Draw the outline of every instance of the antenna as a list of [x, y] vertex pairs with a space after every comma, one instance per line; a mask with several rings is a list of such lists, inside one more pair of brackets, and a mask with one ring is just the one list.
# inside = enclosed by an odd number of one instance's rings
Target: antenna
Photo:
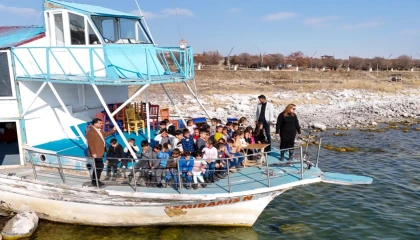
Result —
[[178, 31], [179, 35], [182, 40], [181, 41], [183, 40], [181, 33], [179, 20], [177, 8], [176, 4], [176, 0], [174, 0], [175, 11], [176, 15]]
[[135, 0], [135, 2], [139, 11], [140, 15], [144, 22], [146, 29], [147, 30], [150, 37], [154, 45], [156, 45], [154, 41], [153, 37], [150, 31], [145, 18], [144, 17], [144, 16], [141, 10], [137, 0]]

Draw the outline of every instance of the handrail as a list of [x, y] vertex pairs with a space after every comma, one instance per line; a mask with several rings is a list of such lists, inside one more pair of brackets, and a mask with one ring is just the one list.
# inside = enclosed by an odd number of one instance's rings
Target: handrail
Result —
[[[12, 56], [17, 64], [15, 77], [21, 80], [49, 81], [60, 83], [86, 83], [131, 85], [144, 84], [144, 81], [152, 83], [163, 83], [176, 81], [190, 80], [194, 78], [193, 65], [194, 67], [193, 51], [191, 47], [187, 47], [186, 49], [157, 47], [150, 45], [109, 44], [100, 46], [34, 47], [15, 47], [11, 48]], [[63, 50], [64, 56], [57, 57], [58, 50]], [[139, 63], [139, 61], [145, 61], [145, 66]], [[68, 66], [69, 62], [74, 67]], [[175, 55], [179, 56], [179, 60]], [[32, 65], [36, 66], [34, 69]]]
[[[95, 174], [95, 179], [92, 179], [92, 175], [97, 169], [94, 159], [91, 157], [78, 157], [61, 155], [53, 153], [49, 153], [38, 151], [31, 149], [24, 149], [28, 152], [29, 156], [28, 162], [30, 162], [33, 170], [34, 178], [38, 180], [38, 173], [35, 166], [57, 169], [63, 183], [66, 184], [65, 170], [71, 170], [84, 172], [88, 171], [89, 175], [89, 178], [96, 182], [96, 187], [100, 188], [100, 183], [97, 174]], [[230, 156], [232, 157], [208, 159], [197, 159], [192, 161], [207, 161], [226, 160], [226, 167], [223, 171], [227, 171], [228, 192], [232, 194], [231, 173], [230, 174], [231, 167], [230, 159], [235, 158], [239, 156]], [[249, 157], [263, 154], [265, 161], [267, 180], [267, 187], [271, 187], [271, 180], [272, 176], [268, 159], [268, 154], [275, 151], [268, 152], [257, 152], [250, 154], [243, 154], [243, 157]], [[136, 172], [139, 170], [135, 168], [136, 160], [132, 158], [115, 158], [103, 157], [104, 160], [125, 160], [131, 163], [131, 169], [127, 168], [124, 172], [127, 170], [131, 171], [132, 176], [134, 176], [134, 186], [133, 190], [137, 193], [137, 185]], [[281, 151], [300, 149], [301, 156], [299, 161], [288, 161], [287, 164], [300, 163], [300, 180], [303, 180], [304, 172], [303, 164], [307, 162], [303, 157], [303, 146], [284, 149], [281, 149]], [[177, 159], [177, 169], [178, 185], [177, 189], [181, 195], [182, 193], [182, 171], [179, 163], [181, 159]], [[137, 161], [144, 161], [161, 160], [163, 159], [137, 159]], [[34, 153], [39, 154], [40, 160], [36, 161], [33, 157]], [[263, 161], [255, 167], [263, 166]], [[142, 177], [140, 172], [139, 180]], [[217, 169], [214, 174], [218, 174]], [[43, 157], [45, 161], [41, 161]], [[57, 160], [50, 161], [55, 158]], [[172, 159], [164, 159], [167, 161]], [[91, 163], [91, 167], [87, 166]], [[70, 163], [65, 161], [62, 160], [70, 161]], [[105, 170], [105, 167], [101, 170]]]

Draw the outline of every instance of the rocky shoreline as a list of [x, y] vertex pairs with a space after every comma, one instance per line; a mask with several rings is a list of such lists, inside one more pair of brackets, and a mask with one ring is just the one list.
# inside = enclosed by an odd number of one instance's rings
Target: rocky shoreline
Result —
[[[323, 129], [342, 128], [360, 128], [370, 126], [374, 126], [382, 122], [399, 122], [403, 121], [420, 122], [420, 89], [416, 89], [400, 91], [393, 93], [385, 93], [362, 90], [352, 90], [344, 89], [342, 90], [318, 90], [313, 92], [303, 93], [294, 91], [268, 92], [258, 92], [254, 94], [225, 94], [203, 95], [199, 96], [201, 102], [209, 113], [211, 117], [216, 117], [225, 121], [229, 117], [234, 117], [238, 118], [244, 116], [248, 118], [251, 123], [254, 122], [255, 116], [256, 106], [258, 102], [257, 96], [261, 94], [266, 95], [267, 99], [275, 105], [275, 117], [284, 109], [287, 104], [292, 103], [297, 104], [297, 112], [302, 128], [319, 128]], [[191, 94], [183, 94], [177, 93], [175, 97], [177, 105], [185, 117], [196, 117], [205, 116], [195, 99]], [[151, 95], [150, 99], [153, 103], [157, 103], [163, 107], [168, 106], [171, 110], [171, 114], [177, 115], [174, 109], [168, 99]]]

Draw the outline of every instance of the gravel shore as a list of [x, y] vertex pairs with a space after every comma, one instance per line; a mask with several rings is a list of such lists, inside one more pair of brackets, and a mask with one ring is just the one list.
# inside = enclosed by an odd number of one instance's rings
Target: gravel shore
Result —
[[[253, 94], [225, 94], [199, 95], [200, 102], [204, 105], [210, 116], [222, 119], [223, 122], [229, 117], [234, 117], [238, 118], [244, 116], [248, 118], [251, 123], [254, 122], [258, 95], [263, 94], [268, 98], [266, 99], [274, 104], [276, 117], [285, 107], [288, 103], [295, 103], [297, 106], [297, 112], [300, 123], [303, 128], [357, 128], [375, 125], [381, 122], [420, 121], [420, 89], [407, 90], [390, 93], [372, 92], [364, 90], [344, 90], [319, 90], [308, 93], [302, 93], [293, 91], [271, 92], [260, 92]], [[175, 101], [185, 117], [197, 117], [205, 115], [193, 96], [189, 94], [182, 94], [178, 93], [175, 97]], [[172, 114], [177, 115], [174, 109], [167, 98], [157, 97], [151, 96], [150, 100], [157, 103], [162, 106], [170, 106]]]

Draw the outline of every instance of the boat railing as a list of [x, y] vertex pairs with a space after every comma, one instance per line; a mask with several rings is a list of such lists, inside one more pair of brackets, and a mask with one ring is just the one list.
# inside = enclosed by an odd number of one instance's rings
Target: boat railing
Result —
[[[32, 167], [34, 178], [40, 180], [39, 177], [41, 175], [45, 178], [51, 177], [58, 172], [63, 184], [68, 184], [66, 177], [77, 182], [83, 179], [76, 176], [81, 175], [89, 175], [89, 182], [92, 182], [94, 187], [100, 187], [100, 180], [94, 172], [102, 171], [109, 167], [106, 163], [103, 168], [97, 166], [93, 157], [77, 157], [60, 155], [53, 152], [46, 152], [29, 149], [25, 149], [27, 163], [30, 163]], [[215, 170], [215, 174], [226, 173], [227, 183], [227, 192], [232, 193], [232, 177], [236, 174], [231, 172], [231, 159], [243, 157], [245, 162], [249, 159], [254, 159], [253, 164], [244, 164], [248, 167], [256, 167], [261, 169], [265, 166], [264, 173], [267, 178], [267, 187], [271, 187], [271, 180], [276, 177], [273, 173], [274, 166], [269, 164], [268, 156], [280, 153], [276, 150], [273, 151], [267, 152], [258, 151], [248, 154], [243, 154], [240, 156], [234, 156], [225, 158], [207, 159], [198, 159], [193, 161], [224, 161], [226, 165], [225, 170]], [[156, 174], [156, 169], [144, 168], [143, 169], [135, 166], [147, 166], [147, 163], [140, 164], [141, 161], [146, 161], [161, 160], [163, 159], [144, 159], [122, 158], [110, 158], [104, 157], [103, 159], [110, 163], [110, 160], [117, 160], [122, 163], [124, 161], [127, 163], [125, 168], [120, 166], [117, 173], [125, 178], [128, 172], [128, 177], [129, 181], [123, 181], [128, 185], [136, 192], [139, 190], [138, 181], [143, 174], [152, 174], [153, 178]], [[313, 163], [311, 163], [302, 146], [283, 149], [279, 151], [285, 151], [292, 150], [301, 152], [299, 158], [292, 159], [282, 162], [276, 162], [275, 166], [289, 166], [293, 164], [300, 164], [300, 180], [304, 180], [304, 171]], [[174, 186], [179, 193], [183, 194], [183, 182], [182, 169], [180, 169], [179, 159], [167, 159], [176, 161], [176, 172], [178, 183]], [[316, 167], [318, 166], [318, 158], [320, 148], [318, 148]], [[149, 184], [159, 184], [159, 182], [152, 182]], [[130, 178], [134, 179], [132, 184]], [[136, 176], [139, 171], [139, 177]], [[241, 184], [245, 183], [242, 180]], [[50, 169], [48, 171], [43, 169]]]
[[188, 47], [184, 49], [168, 47], [158, 47], [148, 44], [106, 44], [97, 46], [45, 47], [16, 47], [11, 49], [15, 70], [15, 76], [17, 80], [38, 81], [49, 81], [55, 83], [97, 84], [120, 85], [142, 85], [148, 83], [154, 84], [178, 81], [190, 80], [194, 78], [194, 65], [192, 48]]

